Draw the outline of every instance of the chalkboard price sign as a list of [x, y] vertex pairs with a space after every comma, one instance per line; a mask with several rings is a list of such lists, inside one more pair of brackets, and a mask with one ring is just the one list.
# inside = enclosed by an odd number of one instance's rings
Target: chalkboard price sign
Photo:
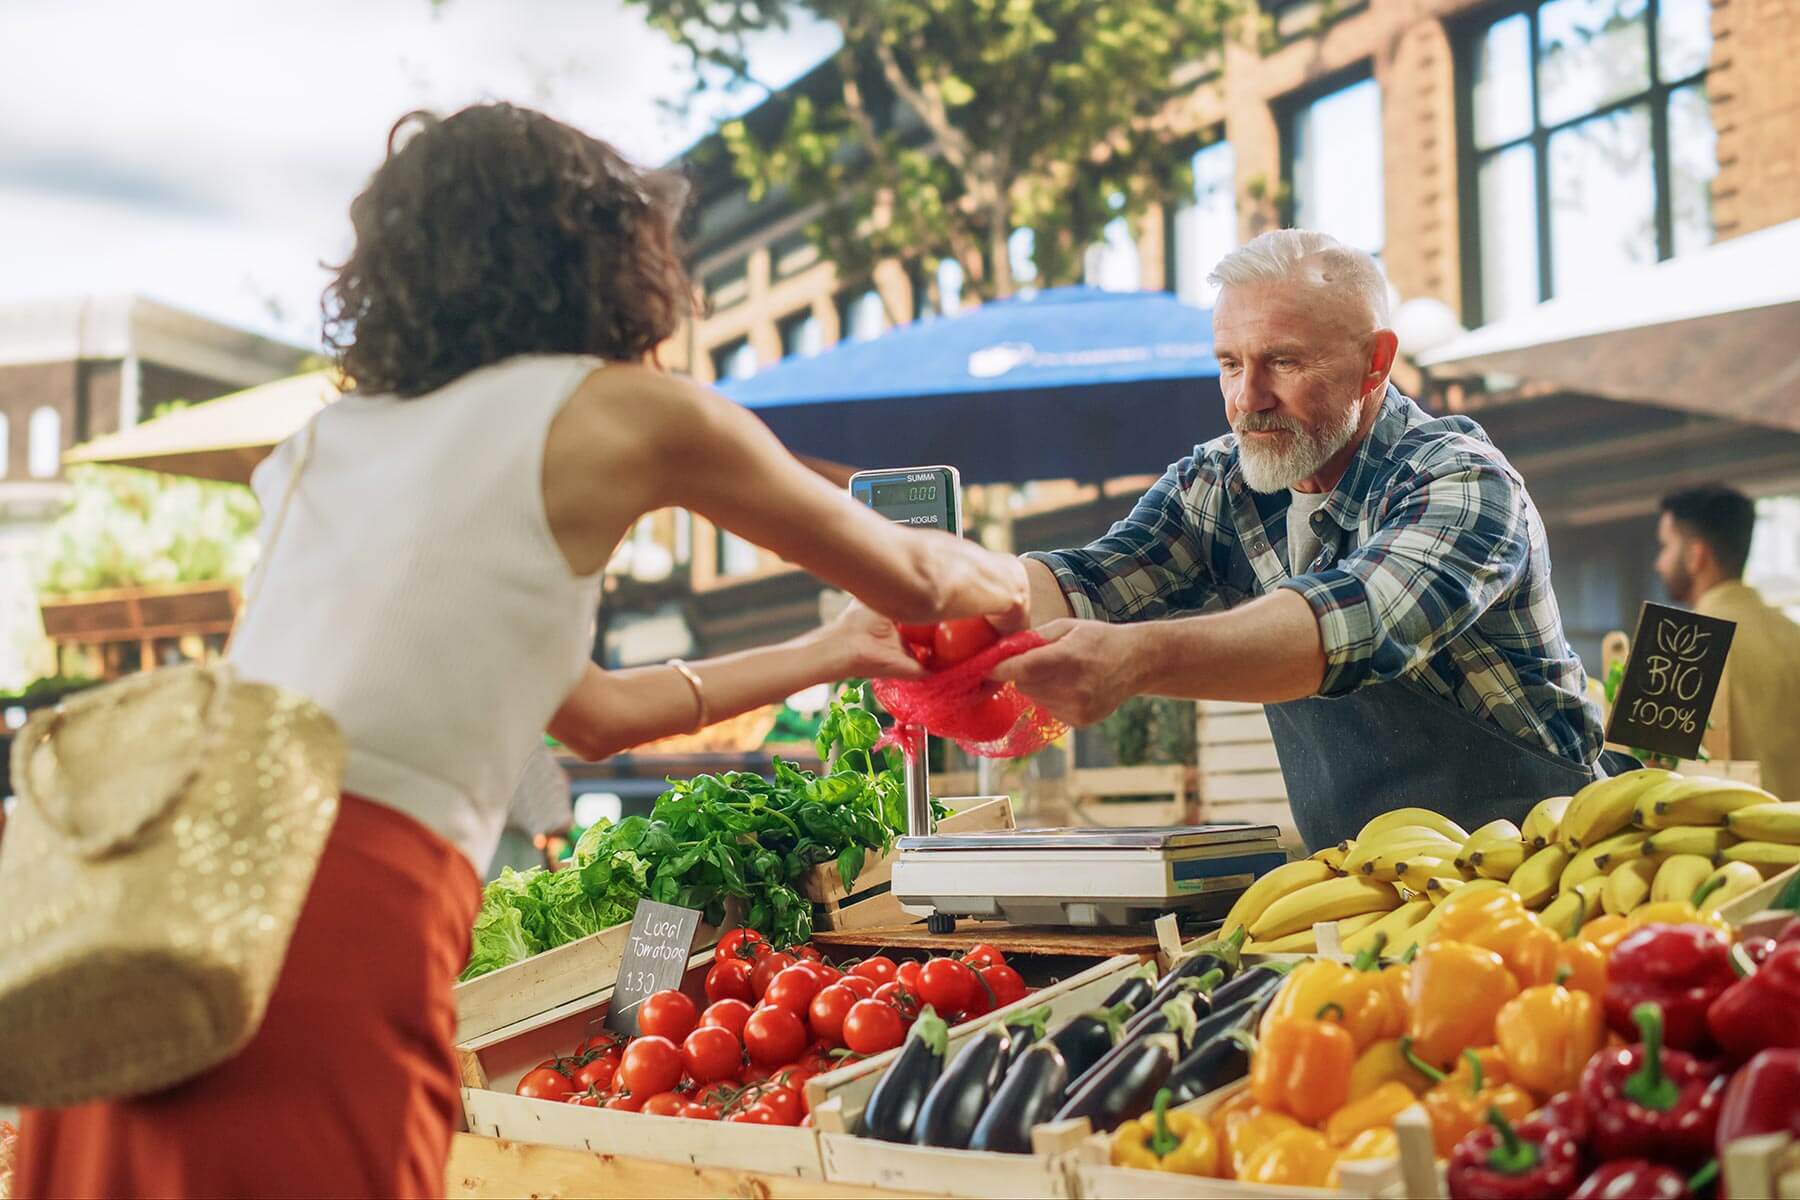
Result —
[[1654, 603], [1644, 603], [1606, 733], [1609, 743], [1680, 758], [1696, 758], [1736, 628], [1733, 622]]
[[697, 911], [645, 899], [637, 905], [604, 1025], [632, 1037], [638, 1034], [638, 1013], [644, 999], [658, 991], [681, 988], [702, 914]]

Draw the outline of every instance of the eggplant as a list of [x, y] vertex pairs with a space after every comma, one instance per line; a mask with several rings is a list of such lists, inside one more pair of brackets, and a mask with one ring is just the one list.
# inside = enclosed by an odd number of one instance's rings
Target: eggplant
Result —
[[1047, 1040], [1059, 1049], [1072, 1079], [1084, 1073], [1115, 1046], [1125, 1018], [1130, 1015], [1118, 1007], [1094, 1010], [1071, 1019]]
[[1006, 1020], [1011, 1035], [1007, 1054], [1001, 1072], [1002, 1077], [1015, 1065], [1030, 1046], [1042, 1040], [1046, 1036], [1048, 1019], [1051, 1013], [1050, 1005], [1044, 1005]]
[[947, 1049], [947, 1025], [928, 1005], [917, 1019], [897, 1057], [871, 1092], [862, 1114], [860, 1132], [865, 1136], [891, 1142], [909, 1143], [923, 1103], [942, 1073]]
[[1081, 1089], [1095, 1075], [1106, 1070], [1136, 1043], [1153, 1034], [1174, 1034], [1182, 1044], [1176, 1051], [1178, 1058], [1183, 1049], [1198, 1045], [1190, 1039], [1200, 1023], [1196, 1008], [1197, 996], [1188, 992], [1154, 1010], [1147, 1010], [1127, 1025], [1117, 1045], [1070, 1085], [1071, 1094]]
[[976, 1124], [968, 1141], [968, 1149], [989, 1152], [1031, 1154], [1031, 1131], [1034, 1126], [1052, 1118], [1060, 1104], [1069, 1079], [1068, 1066], [1053, 1039], [1031, 1045], [1008, 1072]]
[[1229, 979], [1237, 974], [1241, 963], [1241, 948], [1247, 937], [1247, 929], [1240, 924], [1228, 937], [1205, 942], [1185, 950], [1159, 982], [1159, 991], [1176, 979], [1197, 977], [1215, 969], [1220, 970], [1224, 979]]
[[1182, 996], [1195, 997], [1198, 1017], [1204, 1017], [1212, 1011], [1211, 995], [1222, 982], [1223, 974], [1217, 967], [1199, 976], [1191, 975], [1169, 979], [1159, 987], [1146, 1007], [1146, 1011], [1158, 1010], [1170, 1001]]
[[1267, 998], [1254, 996], [1215, 1010], [1212, 1015], [1198, 1023], [1191, 1034], [1190, 1049], [1203, 1046], [1233, 1029], [1247, 1029], [1254, 1025], [1260, 1016]]
[[1127, 978], [1102, 1003], [1102, 1007], [1110, 1009], [1123, 1004], [1133, 1013], [1141, 1011], [1154, 993], [1159, 983], [1154, 963], [1146, 962], [1128, 973]]
[[1277, 964], [1259, 964], [1244, 970], [1217, 988], [1211, 997], [1216, 1011], [1245, 997], [1261, 994], [1266, 989], [1272, 989], [1283, 980], [1294, 964], [1285, 962]]
[[1125, 1121], [1140, 1115], [1149, 1108], [1156, 1094], [1170, 1074], [1179, 1055], [1179, 1041], [1173, 1033], [1151, 1034], [1130, 1045], [1125, 1052], [1073, 1093], [1056, 1115], [1057, 1120], [1086, 1117], [1096, 1132], [1110, 1132]]
[[1175, 1065], [1164, 1085], [1172, 1092], [1171, 1104], [1179, 1105], [1242, 1079], [1249, 1073], [1251, 1043], [1249, 1037], [1240, 1030], [1231, 1030], [1200, 1045]]
[[1008, 1060], [1012, 1033], [1005, 1024], [990, 1027], [971, 1039], [945, 1068], [924, 1101], [912, 1130], [913, 1143], [952, 1149], [964, 1149], [994, 1090], [999, 1086]]

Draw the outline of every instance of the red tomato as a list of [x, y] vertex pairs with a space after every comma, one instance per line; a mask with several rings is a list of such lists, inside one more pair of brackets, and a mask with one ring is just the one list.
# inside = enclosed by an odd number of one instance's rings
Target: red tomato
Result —
[[805, 1100], [805, 1082], [822, 1072], [803, 1060], [777, 1072], [774, 1078], [781, 1086], [793, 1089]]
[[749, 928], [738, 928], [728, 932], [721, 937], [715, 948], [715, 959], [738, 959], [759, 957], [769, 949], [766, 940], [759, 931]]
[[909, 960], [899, 964], [894, 978], [900, 985], [908, 991], [917, 994], [922, 966], [918, 961]]
[[960, 956], [961, 960], [978, 971], [990, 966], [1001, 965], [1007, 961], [997, 948], [985, 943], [978, 943]]
[[906, 1023], [894, 1006], [879, 999], [861, 1000], [851, 1007], [843, 1023], [843, 1037], [848, 1048], [859, 1054], [874, 1054], [899, 1046], [905, 1037]]
[[692, 1101], [685, 1104], [679, 1115], [691, 1119], [713, 1121], [719, 1121], [721, 1117], [721, 1110], [717, 1105]]
[[844, 984], [835, 984], [820, 990], [813, 999], [809, 1008], [809, 1022], [813, 1036], [841, 1045], [843, 1021], [850, 1008], [862, 998], [855, 990]]
[[791, 954], [799, 961], [823, 962], [823, 954], [818, 948], [810, 943], [804, 943], [789, 948], [787, 952]]
[[834, 985], [848, 988], [854, 992], [858, 998], [868, 998], [873, 997], [877, 989], [877, 983], [863, 976], [854, 974], [845, 974]]
[[684, 1064], [680, 1046], [669, 1038], [658, 1035], [648, 1035], [633, 1040], [627, 1048], [617, 1074], [617, 1079], [625, 1089], [638, 1096], [647, 1098], [674, 1088], [680, 1079]]
[[898, 632], [904, 641], [914, 645], [928, 648], [933, 645], [937, 628], [936, 624], [919, 624], [897, 623]]
[[758, 1099], [757, 1106], [766, 1106], [777, 1115], [780, 1124], [792, 1126], [797, 1124], [806, 1111], [799, 1091], [790, 1086], [780, 1086], [766, 1092]]
[[771, 1109], [764, 1104], [758, 1103], [734, 1113], [726, 1120], [735, 1123], [747, 1123], [763, 1125], [778, 1125], [782, 1123]]
[[703, 1012], [700, 1023], [701, 1027], [715, 1026], [731, 1032], [733, 1036], [741, 1039], [746, 1021], [753, 1010], [752, 1005], [740, 999], [730, 998], [714, 1002]]
[[876, 991], [873, 998], [892, 1007], [908, 1022], [916, 1018], [920, 1010], [919, 998], [915, 993], [907, 990], [897, 980], [880, 986]]
[[608, 1098], [603, 1102], [602, 1107], [616, 1111], [639, 1112], [643, 1108], [644, 1100], [629, 1092], [620, 1092]]
[[596, 1051], [612, 1056], [616, 1059], [622, 1055], [627, 1039], [624, 1035], [608, 1030], [585, 1039], [576, 1049], [575, 1057], [581, 1057]]
[[802, 960], [798, 965], [811, 971], [820, 981], [821, 987], [836, 983], [844, 977], [843, 972], [830, 964], [820, 961], [814, 961]]
[[919, 988], [920, 999], [940, 1013], [956, 1013], [968, 1009], [981, 989], [973, 970], [965, 964], [952, 959], [934, 958], [926, 963], [921, 970]]
[[796, 964], [796, 960], [792, 956], [781, 952], [774, 952], [766, 955], [757, 962], [753, 972], [752, 985], [755, 995], [759, 999], [764, 998], [774, 977], [787, 968]]
[[896, 979], [898, 969], [893, 960], [885, 956], [877, 955], [864, 960], [850, 968], [849, 973], [869, 980], [878, 986]]
[[638, 1025], [641, 1035], [663, 1037], [678, 1045], [696, 1027], [699, 1017], [698, 1007], [692, 999], [679, 990], [667, 989], [652, 994], [644, 1000], [639, 1011]]
[[702, 1085], [697, 1089], [692, 1098], [693, 1102], [711, 1107], [720, 1112], [738, 1092], [738, 1086], [731, 1082], [721, 1081]]
[[806, 1025], [795, 1011], [781, 1006], [764, 1005], [752, 1012], [745, 1025], [744, 1044], [751, 1061], [768, 1068], [791, 1061], [805, 1048], [808, 1039]]
[[754, 1001], [753, 977], [755, 964], [749, 959], [720, 957], [710, 967], [705, 978], [704, 988], [709, 1004], [728, 999]]
[[997, 642], [1000, 636], [983, 617], [968, 617], [938, 623], [934, 634], [933, 650], [938, 668], [950, 667], [974, 657]]
[[692, 1031], [683, 1042], [683, 1060], [687, 1071], [696, 1082], [707, 1083], [733, 1078], [742, 1066], [742, 1047], [737, 1037], [728, 1030], [715, 1026], [703, 1026]]
[[993, 742], [1005, 738], [1020, 716], [1011, 698], [998, 688], [987, 693], [957, 718], [953, 733], [966, 740], [976, 742]]
[[610, 1055], [602, 1054], [593, 1057], [574, 1070], [572, 1078], [577, 1090], [592, 1088], [603, 1091], [612, 1085], [620, 1060]]
[[993, 993], [995, 1007], [1003, 1007], [1025, 997], [1029, 991], [1018, 971], [1003, 962], [979, 969], [979, 975]]
[[649, 1097], [644, 1103], [639, 1111], [646, 1115], [657, 1116], [680, 1116], [688, 1103], [683, 1097], [672, 1091], [665, 1091]]
[[558, 1070], [539, 1066], [526, 1073], [517, 1085], [516, 1094], [530, 1098], [561, 1101], [578, 1090], [570, 1078]]
[[605, 1092], [591, 1089], [585, 1092], [572, 1094], [566, 1098], [564, 1102], [579, 1106], [599, 1107], [605, 1098]]
[[819, 978], [808, 965], [796, 965], [783, 970], [772, 980], [763, 996], [763, 1003], [780, 1006], [799, 1014], [806, 1014], [813, 999], [823, 986]]

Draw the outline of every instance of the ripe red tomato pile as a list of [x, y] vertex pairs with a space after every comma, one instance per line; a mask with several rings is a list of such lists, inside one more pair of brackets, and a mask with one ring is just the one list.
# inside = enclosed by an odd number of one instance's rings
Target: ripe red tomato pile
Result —
[[722, 937], [704, 981], [705, 1008], [678, 990], [657, 991], [643, 1002], [635, 1039], [605, 1031], [583, 1041], [570, 1056], [545, 1060], [519, 1081], [519, 1096], [656, 1115], [774, 1125], [811, 1124], [804, 1100], [804, 1081], [852, 1059], [899, 1047], [922, 1006], [929, 1004], [952, 1025], [1023, 998], [1029, 989], [995, 948], [981, 943], [960, 956], [899, 963], [881, 954], [838, 969], [809, 944], [777, 952], [754, 930], [734, 930]]
[[921, 665], [933, 670], [942, 670], [964, 662], [992, 646], [999, 640], [999, 635], [983, 617], [972, 617], [950, 620], [931, 625], [898, 624], [898, 630], [910, 653]]

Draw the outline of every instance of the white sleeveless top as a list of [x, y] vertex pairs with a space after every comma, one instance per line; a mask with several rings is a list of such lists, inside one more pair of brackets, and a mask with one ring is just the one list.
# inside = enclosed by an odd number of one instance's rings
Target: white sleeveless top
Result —
[[552, 533], [543, 505], [542, 466], [549, 425], [578, 385], [601, 362], [572, 356], [531, 356], [490, 365], [416, 399], [348, 394], [314, 417], [314, 444], [273, 547], [268, 536], [308, 434], [292, 436], [256, 469], [252, 483], [262, 505], [264, 558], [229, 655], [243, 678], [284, 686], [314, 699], [335, 718], [350, 744], [344, 789], [408, 814], [457, 845], [483, 873], [496, 848], [513, 792], [545, 726], [581, 677], [590, 654], [601, 575], [574, 576]]

